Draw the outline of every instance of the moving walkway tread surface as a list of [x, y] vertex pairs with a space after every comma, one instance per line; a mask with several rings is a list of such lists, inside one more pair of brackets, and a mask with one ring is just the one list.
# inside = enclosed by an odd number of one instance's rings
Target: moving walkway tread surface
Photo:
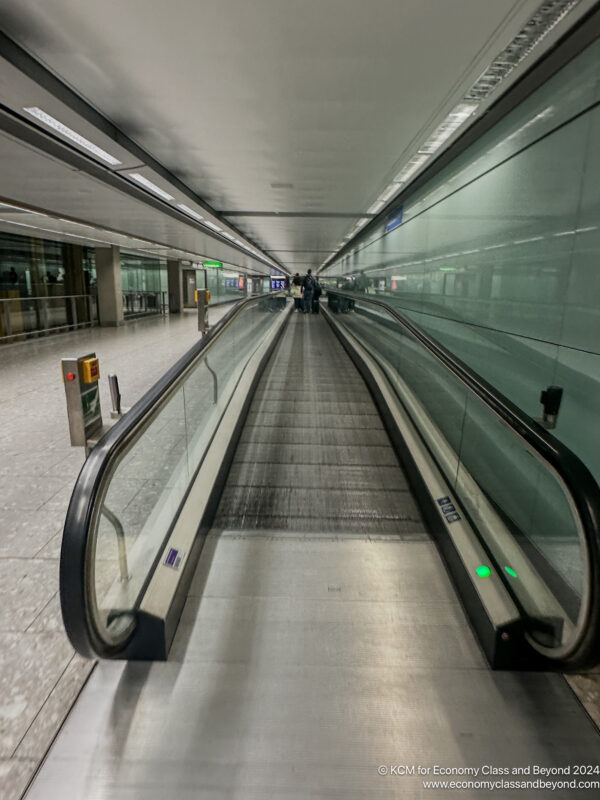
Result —
[[[293, 317], [260, 385], [236, 454], [214, 528], [205, 544], [167, 663], [99, 663], [27, 798], [69, 797], [75, 800], [110, 797], [119, 800], [257, 798], [409, 798], [454, 795], [424, 788], [422, 775], [380, 775], [379, 767], [470, 768], [556, 767], [597, 763], [600, 751], [599, 734], [559, 674], [491, 672], [476, 642], [433, 542], [427, 536], [394, 456], [381, 468], [367, 445], [353, 466], [340, 460], [348, 445], [344, 436], [325, 445], [325, 432], [345, 417], [363, 419], [364, 429], [382, 432], [369, 397], [320, 318]], [[464, 788], [459, 796], [472, 800], [491, 796], [551, 798], [596, 797], [597, 790], [546, 789], [534, 791]], [[384, 519], [346, 515], [344, 525], [333, 522], [340, 504], [352, 505], [357, 480], [362, 486], [367, 509], [386, 496]], [[285, 442], [256, 441], [272, 430], [276, 434], [302, 427], [312, 443], [299, 452], [294, 443], [278, 462], [271, 454], [281, 452]], [[313, 514], [302, 493], [313, 484], [329, 497], [330, 513], [318, 524], [325, 502]], [[317, 406], [320, 392], [335, 393], [340, 370], [354, 398], [340, 401], [338, 394]], [[281, 389], [305, 386], [289, 401]], [[257, 448], [273, 447], [263, 459], [252, 460]], [[288, 491], [287, 518], [277, 488]]]
[[214, 523], [215, 528], [270, 529], [301, 531], [357, 532], [367, 534], [403, 534], [413, 537], [426, 536], [422, 519], [367, 387], [323, 317], [295, 314], [268, 365], [255, 394]]

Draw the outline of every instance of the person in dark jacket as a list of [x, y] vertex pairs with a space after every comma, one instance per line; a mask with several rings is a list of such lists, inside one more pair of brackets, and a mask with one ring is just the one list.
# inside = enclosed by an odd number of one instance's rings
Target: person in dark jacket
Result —
[[304, 313], [310, 313], [312, 310], [312, 305], [314, 293], [316, 286], [316, 280], [312, 275], [312, 270], [309, 269], [303, 281], [302, 290], [303, 288], [304, 306]]

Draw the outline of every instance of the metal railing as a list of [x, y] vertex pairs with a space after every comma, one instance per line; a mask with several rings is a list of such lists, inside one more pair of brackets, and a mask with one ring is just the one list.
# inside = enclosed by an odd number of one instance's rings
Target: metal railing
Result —
[[0, 298], [0, 341], [60, 330], [92, 325], [98, 322], [97, 298], [92, 294], [73, 295], [20, 297]]
[[167, 296], [167, 292], [161, 291], [125, 291], [122, 293], [123, 303], [123, 312], [125, 317], [138, 314], [165, 314], [168, 308]]
[[[503, 428], [523, 443], [522, 449], [535, 457], [540, 464], [546, 465], [546, 472], [556, 475], [556, 485], [561, 485], [579, 535], [579, 543], [585, 555], [583, 562], [583, 588], [578, 617], [567, 645], [553, 648], [536, 645], [536, 649], [547, 657], [561, 659], [565, 665], [589, 665], [596, 662], [600, 653], [600, 488], [591, 473], [577, 455], [435, 339], [381, 298], [361, 293], [347, 293], [331, 288], [327, 290], [329, 308], [336, 312], [349, 313], [348, 321], [362, 318], [381, 327], [382, 335], [375, 337], [378, 351], [393, 346], [385, 339], [397, 329], [407, 341], [412, 341], [424, 348], [427, 358], [419, 357], [421, 369], [432, 375], [436, 372], [435, 363], [441, 367], [479, 400]], [[512, 458], [511, 467], [516, 474], [519, 468], [517, 450], [511, 451], [504, 442], [508, 458]], [[477, 447], [482, 448], [485, 440], [480, 436]], [[549, 493], [542, 499], [547, 505], [551, 498]], [[507, 585], [512, 594], [515, 586], [508, 581]], [[503, 476], [497, 473], [494, 478], [497, 484]], [[505, 572], [501, 567], [499, 572], [505, 579]], [[526, 542], [527, 536], [521, 536], [521, 543]], [[448, 403], [450, 394], [443, 398]]]
[[[163, 376], [106, 434], [91, 452], [78, 477], [66, 516], [60, 561], [60, 592], [63, 617], [69, 638], [77, 650], [90, 656], [114, 657], [124, 650], [136, 626], [137, 608], [155, 569], [170, 528], [170, 514], [176, 516], [185, 497], [184, 481], [170, 481], [180, 467], [185, 472], [192, 457], [200, 462], [213, 434], [206, 435], [218, 425], [236, 381], [236, 362], [241, 368], [272, 323], [275, 306], [268, 295], [249, 298], [237, 303], [185, 354]], [[123, 476], [122, 469], [134, 469], [135, 481], [151, 480], [154, 493], [159, 482], [162, 490], [133, 519], [119, 518], [110, 510], [112, 485], [119, 492]], [[102, 590], [97, 584], [105, 573], [95, 573], [95, 563], [114, 568], [115, 586], [128, 598], [130, 609], [126, 613], [110, 600], [110, 608], [104, 608]], [[180, 400], [187, 433], [185, 439], [186, 456], [181, 463], [171, 447], [170, 429], [177, 436]], [[107, 542], [99, 517], [103, 517], [110, 523], [111, 529]], [[135, 451], [141, 460], [141, 467], [126, 457]], [[163, 446], [156, 450], [154, 435], [162, 437]], [[143, 519], [143, 535], [133, 528]], [[118, 553], [114, 552], [114, 533], [117, 537]], [[162, 499], [165, 491], [170, 499], [167, 503]], [[211, 365], [205, 362], [210, 351]]]

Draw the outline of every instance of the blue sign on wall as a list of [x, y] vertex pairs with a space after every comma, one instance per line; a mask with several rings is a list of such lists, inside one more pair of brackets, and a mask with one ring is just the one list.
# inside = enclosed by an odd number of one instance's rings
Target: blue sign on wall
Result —
[[386, 225], [385, 230], [387, 234], [402, 224], [403, 211], [403, 207], [401, 206], [389, 215], [386, 221]]

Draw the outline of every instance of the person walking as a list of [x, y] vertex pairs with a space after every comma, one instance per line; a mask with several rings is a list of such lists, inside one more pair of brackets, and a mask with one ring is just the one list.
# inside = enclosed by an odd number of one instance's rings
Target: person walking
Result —
[[304, 305], [303, 307], [304, 313], [311, 313], [313, 298], [316, 282], [312, 274], [312, 270], [308, 268], [307, 274], [304, 279], [302, 287], [303, 291]]
[[298, 272], [296, 273], [292, 280], [292, 295], [294, 299], [294, 311], [302, 311], [302, 290], [303, 280]]

